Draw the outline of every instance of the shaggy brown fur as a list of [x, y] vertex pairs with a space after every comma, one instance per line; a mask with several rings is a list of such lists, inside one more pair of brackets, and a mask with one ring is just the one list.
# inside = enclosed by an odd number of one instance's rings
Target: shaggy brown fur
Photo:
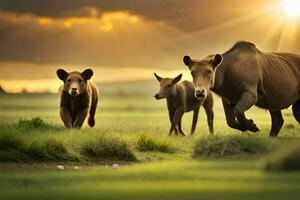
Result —
[[222, 97], [223, 105], [226, 117], [227, 123], [230, 127], [243, 131], [250, 131], [255, 132], [259, 130], [253, 121], [246, 118], [244, 113], [254, 105], [269, 110], [272, 121], [272, 126], [270, 132], [270, 136], [277, 136], [283, 124], [283, 120], [281, 110], [287, 108], [292, 104], [293, 113], [296, 120], [300, 123], [300, 56], [295, 54], [287, 53], [271, 53], [261, 52], [254, 44], [247, 42], [238, 42], [228, 51], [221, 55], [218, 54], [198, 60], [192, 59], [188, 56], [184, 57], [183, 61], [189, 68], [192, 74], [194, 83], [197, 91], [198, 89], [209, 91], [210, 89]]
[[91, 128], [95, 125], [95, 116], [98, 100], [98, 91], [95, 85], [88, 80], [93, 76], [93, 72], [90, 68], [81, 73], [79, 72], [74, 72], [68, 73], [62, 69], [57, 70], [57, 75], [64, 83], [64, 85], [60, 87], [59, 92], [61, 97], [60, 104], [60, 115], [63, 122], [65, 126], [69, 128], [73, 127], [77, 128], [81, 128], [89, 112], [88, 123]]
[[213, 98], [211, 93], [209, 92], [206, 99], [197, 99], [194, 95], [194, 87], [192, 82], [186, 81], [179, 82], [182, 76], [181, 74], [174, 79], [170, 78], [162, 78], [158, 76], [158, 75], [154, 73], [155, 77], [160, 83], [160, 90], [155, 96], [156, 99], [161, 99], [166, 98], [167, 102], [167, 105], [169, 113], [169, 118], [171, 123], [171, 127], [169, 133], [170, 136], [174, 130], [176, 135], [178, 132], [183, 135], [185, 135], [182, 129], [181, 124], [182, 117], [185, 112], [194, 111], [191, 131], [191, 134], [193, 134], [196, 128], [198, 117], [199, 110], [202, 103], [207, 115], [207, 120], [210, 132], [213, 133], [213, 120], [214, 116], [213, 109]]

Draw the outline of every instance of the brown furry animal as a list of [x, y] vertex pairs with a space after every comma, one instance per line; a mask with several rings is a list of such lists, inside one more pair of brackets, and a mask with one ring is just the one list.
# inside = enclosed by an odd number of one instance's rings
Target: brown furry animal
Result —
[[93, 83], [88, 80], [93, 76], [93, 72], [90, 68], [86, 70], [81, 73], [79, 72], [71, 72], [69, 73], [62, 69], [58, 69], [57, 74], [58, 78], [64, 82], [64, 85], [60, 87], [59, 92], [61, 97], [60, 104], [60, 115], [63, 122], [65, 126], [69, 128], [73, 127], [77, 128], [81, 128], [89, 112], [88, 124], [92, 128], [95, 124], [95, 116], [98, 100], [98, 91], [96, 87]]
[[259, 130], [253, 120], [246, 118], [245, 113], [250, 108], [255, 105], [261, 108], [269, 110], [271, 116], [272, 124], [270, 132], [270, 136], [277, 136], [284, 122], [282, 117], [281, 110], [285, 109], [292, 105], [292, 108], [295, 119], [300, 123], [300, 55], [288, 53], [275, 53], [263, 52], [256, 48], [254, 44], [242, 41], [237, 43], [229, 50], [222, 54], [218, 54], [199, 59], [191, 59], [188, 55], [183, 58], [184, 63], [188, 66], [192, 74], [194, 84], [196, 87], [196, 92], [200, 93], [211, 90], [222, 97], [223, 105], [228, 126], [243, 131], [250, 131], [255, 132]]
[[174, 78], [162, 78], [155, 73], [154, 72], [155, 77], [160, 83], [160, 91], [154, 96], [157, 100], [160, 99], [166, 98], [167, 102], [167, 105], [169, 113], [169, 118], [171, 123], [171, 127], [169, 133], [170, 136], [174, 130], [176, 135], [178, 132], [183, 135], [185, 135], [183, 131], [182, 132], [181, 122], [184, 112], [194, 111], [191, 132], [192, 135], [195, 131], [198, 118], [199, 110], [202, 103], [207, 115], [207, 120], [210, 132], [213, 133], [213, 120], [214, 116], [213, 109], [213, 95], [209, 92], [206, 98], [198, 99], [194, 96], [195, 90], [192, 82], [186, 81], [179, 82], [182, 76], [181, 74]]

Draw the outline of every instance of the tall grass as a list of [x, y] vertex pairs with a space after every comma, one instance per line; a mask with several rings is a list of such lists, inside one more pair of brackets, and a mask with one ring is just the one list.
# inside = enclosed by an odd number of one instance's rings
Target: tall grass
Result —
[[99, 160], [103, 159], [112, 160], [135, 161], [136, 159], [135, 155], [132, 153], [127, 143], [119, 138], [106, 135], [101, 135], [94, 138], [92, 138], [88, 140], [81, 144], [79, 151], [82, 155], [93, 160]]
[[145, 134], [138, 136], [137, 145], [137, 149], [140, 151], [154, 151], [166, 153], [171, 153], [175, 151], [175, 149], [171, 144], [171, 143], [164, 140], [160, 138], [154, 137], [156, 136], [150, 136]]
[[200, 138], [196, 144], [194, 148], [193, 157], [222, 157], [233, 156], [254, 155], [262, 155], [267, 153], [271, 151], [276, 148], [277, 144], [276, 140], [273, 140], [270, 138], [252, 136], [233, 135], [229, 136], [213, 136]]
[[15, 125], [14, 123], [14, 128], [23, 129], [24, 131], [37, 130], [50, 131], [48, 130], [55, 131], [60, 131], [64, 130], [63, 127], [47, 123], [42, 119], [39, 117], [33, 117], [35, 118], [25, 119], [20, 119]]
[[26, 141], [25, 138], [14, 134], [7, 133], [0, 135], [0, 162], [36, 162], [67, 161], [79, 161], [79, 158], [71, 153], [69, 149], [66, 148], [65, 144], [61, 141], [57, 141], [53, 139], [49, 138], [36, 142], [29, 141], [31, 142]]
[[[102, 134], [102, 133], [97, 134], [97, 136], [80, 138], [79, 142], [75, 147], [72, 143], [75, 139], [67, 135], [71, 132], [67, 131], [63, 132], [64, 137], [58, 137], [57, 134], [51, 134], [57, 130], [66, 130], [62, 127], [54, 126], [45, 122], [40, 118], [28, 119], [20, 119], [16, 124], [5, 125], [1, 125], [0, 138], [0, 162], [53, 162], [51, 161], [59, 162], [63, 161], [67, 162], [92, 161], [110, 160], [131, 161], [137, 160], [135, 156], [132, 152], [127, 143], [119, 138]], [[26, 129], [29, 134], [24, 134], [24, 129]], [[47, 131], [47, 135], [39, 133]]]
[[26, 154], [34, 161], [68, 161], [72, 162], [81, 160], [80, 159], [77, 155], [72, 153], [70, 149], [68, 149], [64, 143], [62, 141], [58, 141], [51, 138], [41, 142], [33, 142], [26, 146], [27, 147], [25, 150]]
[[276, 139], [263, 136], [231, 135], [210, 136], [202, 137], [199, 139], [193, 137], [187, 138], [161, 137], [161, 135], [123, 133], [121, 134], [117, 132], [113, 134], [101, 129], [67, 129], [62, 126], [55, 125], [47, 123], [40, 118], [35, 118], [31, 119], [23, 119], [13, 124], [0, 124], [0, 162], [86, 162], [109, 161], [131, 161], [142, 160], [149, 155], [148, 152], [175, 153], [171, 155], [164, 154], [164, 156], [173, 158], [179, 155], [183, 155], [187, 158], [192, 150], [192, 156], [195, 158], [203, 157], [210, 158], [254, 156], [255, 155], [259, 156], [267, 154], [277, 148], [284, 143], [285, 139], [281, 138]]

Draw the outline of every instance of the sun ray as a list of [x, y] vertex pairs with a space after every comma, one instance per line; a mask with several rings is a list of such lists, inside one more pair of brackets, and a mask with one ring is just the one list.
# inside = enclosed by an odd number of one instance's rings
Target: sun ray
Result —
[[295, 43], [297, 36], [298, 38], [297, 32], [298, 34], [298, 29], [297, 22], [291, 23], [290, 21], [286, 20], [284, 25], [282, 28], [282, 30], [279, 41], [277, 48], [277, 51], [287, 50], [293, 48], [294, 46], [294, 41]]
[[265, 16], [275, 11], [277, 7], [278, 6], [271, 6], [259, 10], [253, 13], [248, 14], [231, 20], [224, 23], [223, 23], [203, 29], [200, 30], [192, 33], [191, 34], [189, 33], [186, 34], [182, 37], [185, 38], [194, 37], [195, 35], [199, 36], [204, 35], [221, 30], [228, 28], [237, 26], [247, 22], [250, 22], [257, 18], [261, 16]]
[[282, 18], [281, 18], [277, 20], [273, 20], [272, 22], [273, 22], [265, 36], [265, 39], [264, 44], [267, 45], [268, 45], [274, 42], [275, 41], [273, 41], [277, 34], [278, 36], [279, 32], [280, 34], [283, 26], [284, 28], [284, 21], [286, 21]]

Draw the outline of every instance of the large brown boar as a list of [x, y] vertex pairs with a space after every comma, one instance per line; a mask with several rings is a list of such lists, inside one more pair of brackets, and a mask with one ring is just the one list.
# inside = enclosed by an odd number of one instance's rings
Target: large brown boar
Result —
[[277, 136], [284, 122], [282, 115], [281, 110], [285, 109], [292, 105], [292, 108], [295, 119], [300, 123], [300, 55], [289, 53], [283, 53], [261, 52], [252, 42], [237, 42], [231, 49], [222, 54], [216, 54], [200, 59], [191, 59], [188, 55], [183, 58], [184, 63], [188, 66], [191, 72], [196, 89], [196, 93], [201, 94], [211, 90], [222, 97], [223, 106], [228, 126], [243, 131], [250, 131], [255, 132], [259, 130], [253, 120], [245, 118], [245, 112], [255, 105], [261, 108], [269, 110], [271, 116], [272, 124], [270, 132], [270, 136]]

